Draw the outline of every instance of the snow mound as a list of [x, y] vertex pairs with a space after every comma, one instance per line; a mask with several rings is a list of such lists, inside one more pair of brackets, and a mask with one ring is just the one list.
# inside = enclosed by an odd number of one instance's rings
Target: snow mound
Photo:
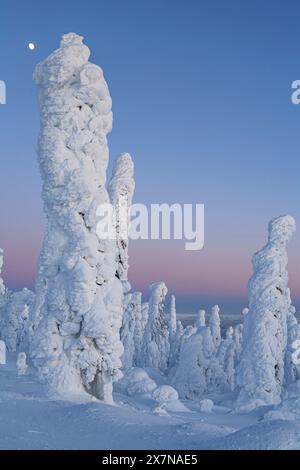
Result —
[[122, 391], [130, 396], [139, 395], [150, 395], [151, 397], [153, 391], [157, 388], [157, 384], [152, 380], [144, 369], [138, 368], [125, 369], [123, 378], [118, 382], [118, 390]]
[[152, 395], [155, 400], [160, 404], [170, 402], [168, 401], [178, 400], [178, 394], [176, 390], [172, 387], [168, 385], [163, 385], [159, 387], [158, 387], [154, 390]]
[[189, 411], [182, 403], [179, 398], [177, 391], [172, 387], [168, 385], [161, 385], [154, 390], [152, 394], [153, 399], [159, 404], [153, 411], [157, 414], [166, 414], [167, 411], [174, 412], [184, 412]]
[[207, 448], [219, 450], [223, 449], [230, 450], [280, 450], [293, 448], [300, 440], [300, 425], [292, 421], [276, 420], [262, 421], [258, 424], [247, 427], [215, 441]]
[[208, 399], [204, 399], [200, 401], [200, 411], [203, 412], [211, 412], [213, 408], [214, 404], [212, 400]]

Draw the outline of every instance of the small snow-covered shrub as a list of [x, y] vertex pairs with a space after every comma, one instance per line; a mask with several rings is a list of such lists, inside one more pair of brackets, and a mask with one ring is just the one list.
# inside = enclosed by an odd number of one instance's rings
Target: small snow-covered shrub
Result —
[[28, 367], [26, 361], [26, 353], [24, 352], [22, 352], [18, 354], [16, 364], [18, 372], [18, 375], [25, 375]]
[[168, 385], [162, 385], [158, 387], [153, 391], [152, 396], [156, 402], [157, 401], [160, 404], [166, 403], [170, 401], [177, 400], [178, 400], [179, 397], [177, 391], [172, 387]]
[[264, 420], [271, 420], [269, 421], [278, 420], [294, 420], [296, 419], [295, 415], [291, 412], [283, 410], [270, 410], [263, 416]]
[[158, 388], [157, 387], [156, 383], [152, 380], [144, 369], [138, 368], [131, 368], [124, 371], [124, 377], [120, 380], [118, 384], [118, 388], [125, 392], [130, 396], [141, 395], [151, 395], [154, 389]]
[[157, 405], [153, 408], [153, 413], [161, 415], [167, 415], [169, 411], [172, 412], [187, 412], [188, 410], [182, 403], [179, 399], [178, 392], [172, 387], [168, 385], [161, 385], [154, 390], [152, 394], [152, 398], [156, 401]]
[[4, 341], [0, 340], [0, 365], [5, 365], [6, 363], [6, 345]]
[[208, 399], [204, 399], [200, 401], [200, 411], [203, 412], [211, 412], [213, 408], [214, 404], [212, 400]]

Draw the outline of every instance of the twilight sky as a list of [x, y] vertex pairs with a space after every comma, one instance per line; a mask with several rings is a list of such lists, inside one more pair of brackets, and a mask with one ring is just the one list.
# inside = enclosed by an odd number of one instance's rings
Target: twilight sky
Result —
[[[130, 278], [134, 287], [147, 293], [147, 285], [154, 280], [165, 280], [170, 291], [176, 294], [180, 311], [190, 311], [219, 302], [225, 311], [237, 312], [246, 304], [247, 282], [251, 272], [251, 256], [265, 243], [268, 220], [275, 216], [288, 213], [294, 216], [300, 228], [299, 144], [300, 130], [300, 106], [291, 104], [291, 82], [300, 78], [299, 30], [300, 4], [295, 0], [264, 2], [257, 0], [205, 0], [70, 0], [32, 1], [0, 0], [0, 80], [5, 80], [7, 88], [7, 105], [0, 105], [0, 151], [1, 161], [0, 184], [0, 245], [5, 251], [4, 280], [10, 288], [32, 287], [45, 223], [40, 195], [41, 185], [37, 162], [36, 145], [39, 123], [36, 89], [32, 79], [33, 66], [58, 46], [62, 34], [73, 31], [83, 35], [92, 52], [90, 60], [102, 67], [113, 98], [114, 127], [109, 140], [112, 161], [119, 152], [129, 151], [134, 158], [136, 173], [135, 203], [204, 203], [206, 208], [205, 247], [201, 252], [185, 252], [183, 242], [174, 241], [132, 242], [130, 250], [131, 260]], [[295, 303], [300, 304], [300, 229], [290, 246], [290, 282]], [[26, 47], [31, 40], [38, 47], [32, 52]]]

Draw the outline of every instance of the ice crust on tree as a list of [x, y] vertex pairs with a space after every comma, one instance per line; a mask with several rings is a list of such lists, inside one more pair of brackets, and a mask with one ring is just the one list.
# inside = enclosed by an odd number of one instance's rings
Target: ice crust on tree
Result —
[[43, 181], [43, 194], [44, 208], [47, 218], [47, 229], [39, 262], [39, 270], [36, 286], [37, 298], [34, 313], [35, 329], [32, 340], [31, 356], [41, 375], [55, 391], [65, 392], [84, 389], [104, 401], [112, 402], [112, 381], [118, 377], [123, 349], [119, 334], [122, 318], [123, 289], [118, 277], [117, 248], [115, 240], [99, 239], [96, 234], [98, 205], [110, 203], [106, 185], [106, 173], [109, 156], [107, 137], [112, 128], [112, 100], [101, 68], [89, 62], [90, 51], [82, 42], [82, 37], [70, 32], [62, 38], [60, 47], [35, 68], [34, 78], [39, 90], [41, 125], [38, 153], [40, 169]]
[[281, 216], [271, 221], [269, 225], [269, 235], [267, 245], [253, 257], [253, 275], [249, 283], [249, 311], [244, 320], [243, 349], [241, 361], [239, 367], [239, 384], [241, 388], [239, 399], [239, 403], [241, 407], [245, 406], [249, 409], [262, 405], [275, 405], [280, 403], [284, 377], [284, 364], [287, 342], [287, 319], [291, 305], [290, 292], [288, 288], [287, 255], [287, 244], [291, 238], [296, 228], [294, 219], [290, 216]]

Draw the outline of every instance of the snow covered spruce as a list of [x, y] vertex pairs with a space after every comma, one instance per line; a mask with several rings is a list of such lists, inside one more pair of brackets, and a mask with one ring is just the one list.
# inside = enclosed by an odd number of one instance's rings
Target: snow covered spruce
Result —
[[238, 381], [241, 388], [239, 399], [240, 406], [249, 409], [264, 405], [275, 405], [280, 403], [284, 381], [284, 367], [287, 344], [287, 317], [292, 314], [290, 310], [291, 306], [290, 292], [288, 287], [287, 256], [287, 244], [291, 238], [296, 228], [294, 219], [289, 216], [282, 216], [270, 221], [268, 242], [264, 248], [253, 256], [253, 275], [249, 283], [249, 311], [244, 319], [243, 338], [243, 348], [241, 361], [239, 365], [239, 374]]
[[14, 292], [9, 291], [5, 286], [1, 276], [1, 272], [3, 264], [3, 250], [0, 249], [0, 338], [5, 342], [7, 350], [11, 352], [19, 351], [24, 349], [28, 350], [29, 341], [30, 327], [31, 327], [29, 319], [31, 310], [34, 303], [35, 297], [34, 293], [28, 289], [25, 288], [20, 291]]
[[[83, 44], [81, 36], [71, 33], [63, 36], [60, 47], [36, 67], [33, 80], [38, 84], [41, 118], [41, 128], [39, 140], [39, 161], [43, 182], [43, 193], [44, 207], [47, 217], [47, 230], [39, 262], [39, 271], [36, 287], [37, 296], [34, 313], [34, 332], [32, 339], [31, 356], [42, 377], [46, 379], [53, 390], [61, 392], [74, 392], [84, 389], [98, 398], [107, 402], [112, 402], [112, 382], [119, 377], [123, 350], [119, 334], [122, 321], [123, 305], [123, 275], [127, 268], [127, 250], [113, 240], [99, 239], [96, 234], [98, 206], [110, 202], [106, 184], [106, 173], [109, 156], [107, 137], [112, 128], [112, 101], [101, 68], [89, 62], [90, 50]], [[110, 188], [113, 200], [118, 197], [119, 190], [127, 192], [130, 199], [133, 188], [131, 158], [123, 154], [117, 162]]]

